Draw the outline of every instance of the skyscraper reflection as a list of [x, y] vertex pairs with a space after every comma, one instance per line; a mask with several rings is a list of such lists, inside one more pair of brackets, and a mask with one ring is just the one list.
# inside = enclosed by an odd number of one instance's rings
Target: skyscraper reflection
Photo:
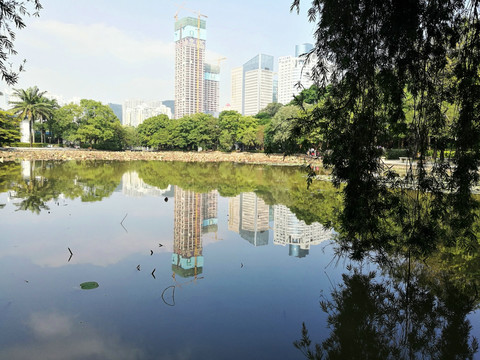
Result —
[[242, 238], [248, 241], [255, 246], [262, 246], [268, 244], [269, 232], [269, 206], [253, 192], [241, 194], [229, 199], [229, 216], [228, 229], [235, 232], [239, 233]]
[[284, 205], [274, 205], [274, 244], [276, 245], [289, 246], [289, 255], [292, 256], [301, 258], [307, 256], [311, 245], [316, 245], [326, 240], [331, 239], [333, 230], [324, 228], [320, 223], [313, 223], [308, 225], [302, 220], [298, 220], [296, 216]]
[[172, 269], [174, 273], [184, 277], [195, 277], [203, 272], [204, 261], [202, 239], [202, 233], [212, 232], [217, 230], [218, 194], [216, 190], [203, 194], [196, 193], [190, 190], [185, 190], [175, 185], [174, 194], [174, 247], [172, 257]]

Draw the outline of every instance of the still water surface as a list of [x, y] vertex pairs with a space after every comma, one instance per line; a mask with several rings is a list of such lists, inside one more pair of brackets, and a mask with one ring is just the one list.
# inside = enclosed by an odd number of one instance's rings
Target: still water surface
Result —
[[[355, 334], [335, 333], [320, 305], [321, 301], [332, 301], [332, 292], [345, 288], [355, 295], [354, 283], [363, 274], [371, 283], [386, 284], [393, 275], [366, 260], [359, 263], [334, 256], [336, 232], [328, 221], [341, 196], [328, 183], [317, 184], [308, 190], [302, 170], [295, 168], [201, 164], [136, 162], [126, 163], [105, 162], [85, 163], [24, 162], [3, 164], [0, 168], [0, 275], [0, 359], [303, 359], [303, 355], [292, 343], [301, 338], [302, 322], [307, 326], [310, 338], [319, 343], [333, 337], [344, 348]], [[472, 328], [461, 335], [468, 345], [452, 342], [450, 350], [459, 354], [480, 334], [478, 302], [474, 303], [458, 321]], [[426, 342], [448, 343], [442, 330], [446, 321], [439, 320]], [[402, 344], [403, 324], [398, 322], [395, 331], [383, 336], [399, 338], [387, 347]], [[96, 281], [98, 287], [84, 291], [79, 284]], [[446, 319], [447, 315], [434, 312], [430, 317]], [[387, 327], [375, 323], [379, 332]], [[417, 354], [431, 347], [424, 344]], [[353, 302], [363, 303], [364, 295]], [[419, 319], [421, 329], [427, 323]], [[391, 310], [401, 314], [402, 308]]]

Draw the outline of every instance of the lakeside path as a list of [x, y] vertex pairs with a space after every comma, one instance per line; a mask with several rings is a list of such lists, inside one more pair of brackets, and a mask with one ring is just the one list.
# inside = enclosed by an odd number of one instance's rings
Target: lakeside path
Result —
[[321, 160], [311, 158], [305, 155], [289, 156], [284, 156], [281, 154], [274, 154], [268, 155], [261, 153], [235, 152], [229, 153], [217, 152], [185, 152], [175, 151], [155, 152], [133, 151], [108, 151], [82, 150], [55, 148], [12, 148], [8, 149], [0, 149], [0, 161], [41, 160], [54, 160], [58, 161], [79, 160], [110, 160], [125, 161], [142, 160], [165, 161], [198, 162], [228, 162], [258, 164], [287, 165], [300, 165], [311, 164], [317, 166], [322, 166]]

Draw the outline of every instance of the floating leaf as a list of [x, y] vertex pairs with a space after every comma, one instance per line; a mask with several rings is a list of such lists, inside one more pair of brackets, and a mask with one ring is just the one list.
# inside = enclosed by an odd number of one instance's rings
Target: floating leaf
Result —
[[99, 287], [99, 284], [96, 282], [85, 282], [80, 284], [81, 289], [85, 290], [94, 289]]

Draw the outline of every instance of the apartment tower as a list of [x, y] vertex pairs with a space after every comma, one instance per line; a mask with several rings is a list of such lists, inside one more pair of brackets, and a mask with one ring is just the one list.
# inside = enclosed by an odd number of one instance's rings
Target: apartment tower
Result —
[[204, 77], [205, 57], [206, 35], [206, 21], [199, 18], [187, 17], [175, 21], [175, 118], [177, 119], [187, 115], [204, 112]]

